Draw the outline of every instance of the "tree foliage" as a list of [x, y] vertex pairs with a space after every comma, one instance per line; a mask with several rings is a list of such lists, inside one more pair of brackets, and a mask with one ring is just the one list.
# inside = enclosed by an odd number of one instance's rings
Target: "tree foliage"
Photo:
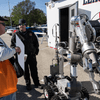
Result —
[[22, 18], [26, 20], [27, 24], [30, 26], [34, 24], [34, 23], [41, 24], [46, 23], [46, 17], [43, 11], [39, 9], [35, 9], [35, 2], [33, 2], [29, 0], [25, 0], [25, 1], [20, 2], [15, 6], [13, 7], [11, 15], [12, 17], [12, 21], [14, 22], [13, 25], [18, 25], [19, 19], [23, 19]]
[[4, 18], [5, 18], [9, 21], [5, 21], [6, 26], [10, 26], [10, 17], [4, 16]]
[[[29, 15], [29, 21], [28, 21], [30, 26], [35, 23], [39, 24], [43, 24], [46, 23], [46, 17], [43, 11], [39, 9], [35, 9], [31, 11]], [[30, 24], [30, 22], [31, 22], [31, 23]]]

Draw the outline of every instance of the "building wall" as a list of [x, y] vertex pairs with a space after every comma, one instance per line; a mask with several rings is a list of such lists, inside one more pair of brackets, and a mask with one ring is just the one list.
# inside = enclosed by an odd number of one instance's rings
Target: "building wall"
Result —
[[[94, 19], [98, 19], [100, 14], [97, 12], [99, 12], [100, 10], [100, 1], [98, 0], [58, 0], [60, 1], [52, 2], [54, 3], [48, 2], [48, 5], [46, 6], [47, 10], [47, 18], [48, 32], [49, 37], [48, 40], [48, 46], [54, 47], [55, 49], [55, 36], [54, 38], [55, 34], [54, 35], [53, 37], [52, 33], [52, 29], [54, 29], [53, 32], [54, 33], [55, 33], [54, 24], [58, 23], [59, 25], [59, 9], [67, 7], [74, 3], [78, 1], [78, 8], [79, 8], [78, 10], [79, 14], [83, 14], [84, 13], [88, 15], [90, 19], [97, 13], [99, 14], [97, 14], [94, 18]], [[57, 27], [57, 35], [59, 36], [60, 32], [59, 34], [59, 27]], [[59, 37], [58, 39], [59, 42]]]
[[[91, 15], [89, 17], [91, 20], [95, 14], [97, 14], [94, 18], [93, 20], [98, 19], [99, 18], [99, 12], [100, 12], [100, 1], [99, 0], [79, 0], [79, 8], [85, 11], [85, 12], [83, 12], [87, 14], [89, 12]], [[97, 14], [98, 13], [98, 14]]]

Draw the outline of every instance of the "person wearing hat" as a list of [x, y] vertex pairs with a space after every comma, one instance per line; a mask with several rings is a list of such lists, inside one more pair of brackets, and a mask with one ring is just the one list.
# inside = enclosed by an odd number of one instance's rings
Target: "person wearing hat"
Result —
[[[12, 65], [8, 59], [9, 59], [16, 53], [20, 53], [21, 51], [19, 47], [11, 48], [8, 47], [4, 41], [0, 38], [0, 100], [16, 100], [17, 83], [17, 78], [16, 73], [13, 66]], [[4, 18], [0, 16], [0, 36], [4, 34], [5, 32], [5, 25], [4, 21], [7, 21], [7, 19], [4, 19]]]
[[[14, 34], [13, 35], [11, 41], [11, 47], [15, 47], [16, 40], [15, 35], [17, 34], [21, 40], [24, 44], [25, 48], [25, 54], [27, 54], [27, 58], [25, 64], [25, 72], [24, 76], [26, 84], [26, 88], [27, 90], [31, 90], [32, 89], [31, 84], [30, 74], [31, 71], [31, 76], [34, 83], [35, 87], [42, 89], [43, 88], [39, 82], [37, 67], [37, 64], [36, 55], [38, 55], [39, 49], [39, 44], [36, 36], [32, 31], [28, 30], [26, 30], [26, 21], [24, 19], [20, 19], [19, 22], [19, 31]], [[30, 72], [28, 71], [30, 70]]]

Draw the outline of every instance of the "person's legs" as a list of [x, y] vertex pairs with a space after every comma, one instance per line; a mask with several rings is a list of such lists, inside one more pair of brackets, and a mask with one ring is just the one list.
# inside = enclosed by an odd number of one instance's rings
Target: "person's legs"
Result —
[[37, 64], [36, 57], [33, 57], [29, 62], [30, 69], [32, 78], [35, 85], [38, 86], [39, 85], [39, 81], [37, 68]]
[[4, 97], [0, 98], [0, 100], [16, 100], [16, 92], [12, 94]]
[[31, 90], [31, 83], [29, 70], [28, 63], [28, 59], [25, 63], [25, 71], [24, 76], [26, 84], [26, 88], [27, 90]]
[[28, 61], [26, 61], [25, 64], [25, 70], [24, 77], [26, 81], [26, 84], [30, 84], [30, 75], [28, 65]]
[[33, 55], [32, 60], [30, 60], [29, 64], [30, 66], [31, 74], [33, 81], [35, 85], [35, 87], [42, 89], [43, 89], [43, 85], [42, 87], [41, 84], [39, 82], [38, 72], [37, 68], [37, 64], [36, 57], [35, 58]]

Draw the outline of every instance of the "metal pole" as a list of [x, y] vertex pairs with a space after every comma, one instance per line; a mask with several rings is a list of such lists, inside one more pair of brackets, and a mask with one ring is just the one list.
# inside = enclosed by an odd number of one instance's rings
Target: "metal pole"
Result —
[[56, 38], [55, 36], [56, 40], [55, 38], [56, 47], [55, 45], [56, 48], [55, 50], [56, 54], [56, 58], [58, 66], [59, 64], [58, 50], [58, 46], [57, 35], [57, 24], [55, 25], [55, 29], [56, 33], [55, 31]]
[[12, 28], [12, 25], [11, 14], [9, 2], [9, 0], [8, 1], [9, 10], [10, 18], [10, 22]]

